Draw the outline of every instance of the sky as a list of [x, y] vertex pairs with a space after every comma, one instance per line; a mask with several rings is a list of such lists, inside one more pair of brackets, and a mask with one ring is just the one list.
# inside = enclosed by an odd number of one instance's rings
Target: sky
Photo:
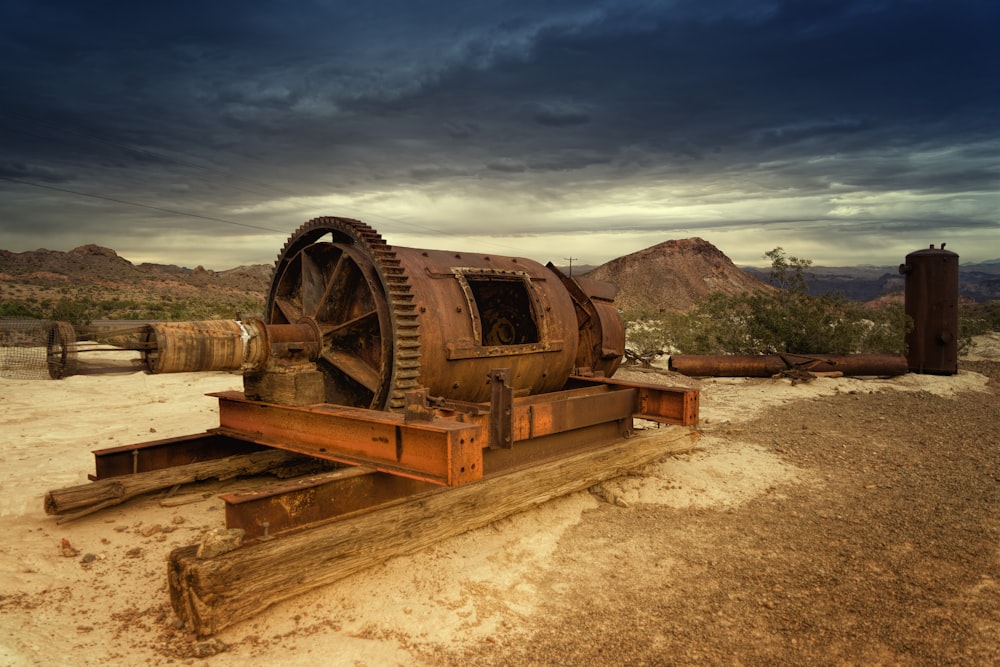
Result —
[[130, 260], [222, 269], [272, 261], [293, 230], [314, 217], [329, 215], [363, 219], [393, 245], [529, 257], [544, 262], [596, 265], [667, 240], [700, 237], [715, 245], [739, 265], [767, 265], [764, 253], [776, 247], [822, 266], [897, 265], [909, 252], [944, 242], [966, 263], [1000, 259], [1000, 2], [993, 0], [695, 0], [293, 1], [232, 0], [152, 2], [5, 0], [0, 4], [0, 248], [16, 252], [99, 244]]

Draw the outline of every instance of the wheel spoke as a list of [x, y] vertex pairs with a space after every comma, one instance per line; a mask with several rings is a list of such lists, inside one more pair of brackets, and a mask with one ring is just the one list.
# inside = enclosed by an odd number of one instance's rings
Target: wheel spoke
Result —
[[321, 314], [316, 318], [323, 321], [334, 322], [339, 322], [350, 319], [356, 316], [358, 309], [356, 303], [359, 298], [359, 291], [365, 290], [362, 272], [353, 259], [342, 255], [335, 272], [331, 277], [325, 291], [327, 295]]
[[362, 359], [348, 351], [342, 350], [327, 350], [322, 353], [322, 358], [343, 373], [363, 386], [374, 394], [380, 389], [381, 381], [379, 373]]
[[283, 297], [277, 297], [275, 300], [275, 305], [287, 322], [294, 323], [298, 321], [301, 316], [301, 311], [295, 304]]
[[303, 315], [314, 317], [323, 301], [323, 297], [327, 292], [322, 267], [308, 250], [301, 253], [301, 287]]
[[378, 313], [375, 309], [358, 316], [342, 322], [321, 324], [320, 328], [325, 338], [336, 339], [342, 339], [349, 336], [355, 336], [369, 334], [378, 334]]
[[[348, 268], [348, 261], [347, 257], [343, 252], [337, 258], [337, 262], [330, 273], [330, 277], [326, 282], [326, 287], [323, 291], [323, 297], [321, 301], [321, 306], [324, 310], [325, 314], [329, 315], [330, 305], [330, 299], [335, 293], [337, 286], [342, 284], [344, 277], [344, 273]], [[319, 317], [318, 311], [316, 316]]]
[[379, 270], [379, 258], [373, 252], [386, 246], [380, 237], [364, 224], [346, 220], [321, 218], [309, 222], [289, 239], [276, 265], [275, 276], [268, 298], [266, 324], [299, 323], [304, 318], [319, 327], [322, 336], [321, 351], [315, 367], [324, 375], [325, 398], [329, 403], [382, 409], [394, 378], [393, 371], [394, 358], [391, 353], [392, 327], [392, 312], [382, 286], [383, 280]]

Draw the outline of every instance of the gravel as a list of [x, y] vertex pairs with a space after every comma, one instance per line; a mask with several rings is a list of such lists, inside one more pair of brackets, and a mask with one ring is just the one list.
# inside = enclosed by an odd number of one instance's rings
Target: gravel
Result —
[[552, 566], [532, 584], [545, 593], [543, 607], [527, 625], [477, 646], [426, 656], [437, 664], [792, 665], [1000, 665], [1000, 362], [965, 362], [960, 368], [989, 376], [991, 393], [965, 393], [949, 399], [922, 392], [855, 393], [813, 399], [770, 409], [742, 428], [741, 439], [768, 450], [801, 471], [796, 482], [769, 488], [761, 496], [732, 509], [679, 509], [663, 506], [602, 504], [562, 538]]

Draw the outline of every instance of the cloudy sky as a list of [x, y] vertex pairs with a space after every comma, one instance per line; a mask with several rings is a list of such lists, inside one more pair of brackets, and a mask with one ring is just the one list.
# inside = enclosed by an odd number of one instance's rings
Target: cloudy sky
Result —
[[363, 219], [395, 245], [528, 256], [545, 262], [595, 264], [671, 239], [702, 236], [740, 264], [766, 264], [762, 253], [777, 246], [821, 265], [898, 264], [908, 252], [944, 241], [967, 262], [1000, 259], [1000, 3], [994, 0], [641, 0], [348, 1], [342, 0], [156, 2], [3, 0], [0, 17], [0, 248], [67, 250], [89, 242], [111, 247], [128, 259], [221, 269], [272, 260], [290, 233], [313, 216], [340, 215]]

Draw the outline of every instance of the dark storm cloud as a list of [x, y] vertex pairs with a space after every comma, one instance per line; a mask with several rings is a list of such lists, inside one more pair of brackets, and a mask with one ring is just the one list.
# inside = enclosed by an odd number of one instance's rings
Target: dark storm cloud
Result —
[[547, 105], [540, 105], [533, 115], [536, 122], [542, 125], [557, 127], [565, 126], [580, 125], [585, 124], [590, 122], [590, 115], [585, 110], [568, 106], [545, 104]]
[[[0, 5], [0, 150], [0, 246], [32, 247], [39, 217], [77, 240], [116, 245], [116, 236], [96, 238], [118, 222], [118, 238], [134, 234], [146, 244], [164, 229], [233, 237], [260, 234], [261, 257], [274, 255], [275, 235], [52, 191], [10, 180], [47, 185], [288, 232], [311, 214], [380, 215], [390, 231], [465, 233], [489, 208], [586, 207], [564, 217], [517, 215], [517, 222], [489, 225], [493, 234], [593, 232], [603, 228], [678, 231], [736, 228], [805, 229], [829, 214], [828, 229], [848, 231], [853, 225], [894, 235], [941, 228], [978, 230], [995, 224], [1000, 157], [1000, 48], [992, 33], [1000, 21], [1000, 8], [991, 0], [823, 0], [630, 2], [329, 2], [75, 3], [14, 0]], [[872, 202], [878, 193], [907, 198], [907, 203]], [[683, 223], [675, 206], [698, 206]], [[338, 201], [361, 210], [327, 210]], [[650, 214], [662, 202], [662, 223]], [[788, 202], [813, 197], [808, 206]]]

